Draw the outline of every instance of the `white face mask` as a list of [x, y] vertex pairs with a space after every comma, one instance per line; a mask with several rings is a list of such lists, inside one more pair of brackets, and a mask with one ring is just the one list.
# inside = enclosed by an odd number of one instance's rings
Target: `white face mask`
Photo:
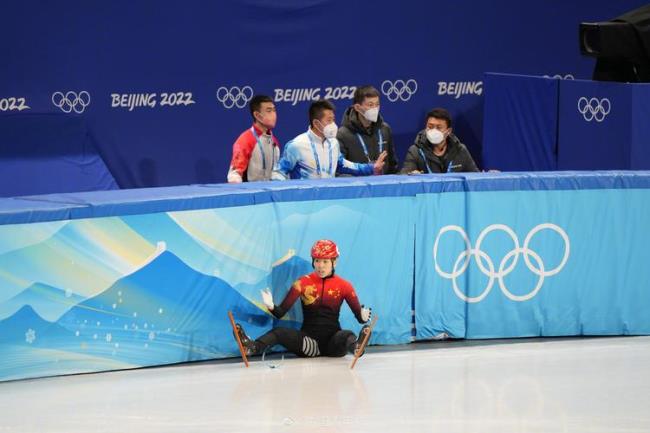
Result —
[[438, 130], [438, 129], [432, 128], [434, 129], [428, 129], [426, 132], [426, 136], [429, 142], [430, 142], [435, 145], [442, 143], [445, 137], [444, 133]]
[[335, 122], [333, 122], [323, 127], [321, 131], [325, 137], [325, 138], [330, 139], [331, 139], [335, 138], [337, 134], [338, 128]]
[[363, 113], [363, 115], [368, 121], [373, 122], [373, 123], [377, 121], [379, 113], [379, 107], [375, 107], [367, 110]]

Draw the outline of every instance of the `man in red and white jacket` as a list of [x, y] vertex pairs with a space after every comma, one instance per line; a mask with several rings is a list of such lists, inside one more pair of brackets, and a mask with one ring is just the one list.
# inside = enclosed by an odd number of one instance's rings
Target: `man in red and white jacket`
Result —
[[371, 333], [368, 325], [363, 326], [358, 337], [351, 331], [341, 329], [339, 321], [340, 308], [345, 301], [353, 312], [358, 322], [362, 324], [368, 323], [371, 317], [371, 309], [361, 305], [353, 287], [349, 282], [335, 274], [335, 266], [339, 253], [336, 244], [330, 240], [318, 240], [311, 249], [312, 260], [315, 271], [296, 280], [280, 305], [275, 305], [269, 290], [262, 291], [263, 302], [271, 314], [278, 318], [283, 317], [297, 300], [301, 300], [303, 315], [303, 323], [300, 330], [282, 327], [274, 328], [254, 341], [248, 337], [240, 324], [236, 324], [237, 333], [247, 355], [261, 354], [268, 348], [279, 343], [292, 353], [302, 357], [312, 357], [321, 356], [340, 357], [361, 350], [360, 344], [363, 336]]
[[239, 183], [249, 181], [255, 181], [270, 180], [273, 169], [279, 158], [280, 154], [279, 142], [274, 136], [272, 131], [276, 124], [277, 114], [273, 101], [269, 96], [257, 95], [251, 99], [249, 106], [254, 121], [253, 125], [241, 134], [233, 145], [233, 154], [227, 178], [229, 183]]

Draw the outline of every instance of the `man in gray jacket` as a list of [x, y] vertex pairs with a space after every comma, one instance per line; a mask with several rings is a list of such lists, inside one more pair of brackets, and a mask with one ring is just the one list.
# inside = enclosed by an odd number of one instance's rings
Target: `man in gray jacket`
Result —
[[475, 172], [479, 171], [471, 155], [464, 144], [452, 133], [452, 121], [449, 112], [442, 108], [435, 108], [427, 114], [426, 128], [417, 134], [414, 144], [409, 147], [404, 163], [401, 174], [464, 172]]
[[338, 130], [337, 137], [342, 155], [349, 161], [365, 164], [375, 162], [383, 151], [387, 151], [387, 156], [383, 174], [392, 174], [397, 172], [397, 159], [391, 129], [379, 113], [380, 105], [380, 94], [373, 86], [363, 86], [356, 89], [353, 99], [353, 105], [347, 108], [343, 116], [342, 125]]

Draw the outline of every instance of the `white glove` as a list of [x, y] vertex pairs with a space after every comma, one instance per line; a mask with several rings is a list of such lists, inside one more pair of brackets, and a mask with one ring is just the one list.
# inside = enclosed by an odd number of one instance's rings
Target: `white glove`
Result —
[[267, 288], [266, 290], [262, 290], [261, 293], [264, 305], [267, 307], [270, 312], [274, 309], [274, 303], [273, 298], [271, 293]]
[[365, 323], [369, 321], [372, 315], [372, 309], [364, 306], [362, 304], [361, 313], [361, 318], [363, 321]]

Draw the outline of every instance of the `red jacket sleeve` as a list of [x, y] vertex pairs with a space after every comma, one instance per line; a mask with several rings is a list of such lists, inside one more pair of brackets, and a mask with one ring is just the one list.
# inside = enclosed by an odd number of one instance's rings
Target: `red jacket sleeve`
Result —
[[361, 317], [361, 306], [359, 300], [353, 287], [350, 283], [346, 281], [344, 298], [353, 313], [357, 319], [359, 323], [365, 323]]
[[240, 176], [243, 176], [248, 167], [249, 162], [256, 143], [256, 141], [249, 128], [240, 135], [233, 145], [233, 148], [231, 164], [231, 170], [234, 170], [238, 172]]
[[297, 279], [292, 285], [289, 291], [280, 305], [276, 305], [272, 311], [273, 315], [278, 318], [282, 318], [293, 305], [302, 293], [302, 286], [301, 279]]

